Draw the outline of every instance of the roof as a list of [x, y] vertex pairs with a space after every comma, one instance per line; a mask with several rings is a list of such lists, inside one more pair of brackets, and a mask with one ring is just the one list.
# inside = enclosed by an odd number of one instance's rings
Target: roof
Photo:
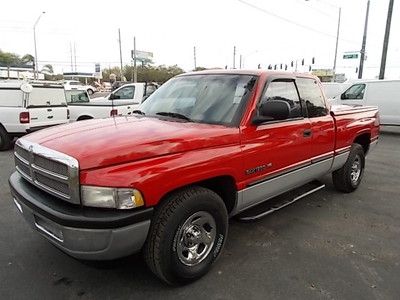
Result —
[[177, 76], [203, 75], [218, 74], [229, 74], [246, 75], [261, 76], [259, 75], [275, 76], [279, 75], [286, 76], [296, 76], [305, 77], [316, 78], [315, 76], [310, 74], [304, 73], [298, 73], [290, 72], [276, 71], [261, 69], [214, 69], [210, 70], [196, 71], [185, 73]]

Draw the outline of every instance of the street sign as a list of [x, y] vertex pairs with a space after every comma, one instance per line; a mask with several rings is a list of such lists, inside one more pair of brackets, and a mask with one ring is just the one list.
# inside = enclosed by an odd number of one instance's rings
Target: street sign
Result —
[[[145, 61], [143, 62], [150, 61], [153, 59], [153, 53], [151, 52], [136, 50], [136, 60], [141, 61]], [[134, 50], [131, 50], [131, 56], [133, 60], [134, 58]]]
[[343, 55], [343, 59], [358, 59], [359, 55], [358, 53], [348, 53], [350, 54], [345, 54]]

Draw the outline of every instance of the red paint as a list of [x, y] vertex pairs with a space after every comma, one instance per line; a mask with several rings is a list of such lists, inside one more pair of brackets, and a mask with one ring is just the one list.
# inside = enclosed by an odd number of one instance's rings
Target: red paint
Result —
[[[165, 194], [177, 188], [217, 176], [228, 176], [233, 179], [238, 190], [245, 188], [247, 184], [261, 178], [304, 163], [309, 163], [311, 159], [334, 153], [336, 149], [349, 147], [360, 134], [367, 133], [371, 135], [371, 140], [375, 140], [379, 134], [379, 116], [376, 108], [366, 108], [358, 110], [342, 110], [333, 112], [327, 116], [310, 119], [306, 118], [294, 121], [265, 124], [257, 126], [252, 124], [251, 119], [254, 114], [257, 102], [270, 75], [278, 76], [278, 72], [267, 72], [259, 70], [250, 72], [259, 78], [249, 100], [238, 128], [215, 125], [169, 121], [152, 118], [130, 116], [80, 122], [68, 125], [55, 127], [29, 135], [28, 139], [50, 148], [67, 154], [79, 160], [81, 172], [80, 177], [81, 184], [118, 187], [134, 187], [141, 191], [145, 198], [146, 206], [155, 206]], [[262, 171], [246, 175], [246, 170], [266, 165]], [[304, 137], [303, 131], [312, 129], [312, 137]], [[250, 73], [246, 71], [228, 71], [224, 70], [215, 72]]]

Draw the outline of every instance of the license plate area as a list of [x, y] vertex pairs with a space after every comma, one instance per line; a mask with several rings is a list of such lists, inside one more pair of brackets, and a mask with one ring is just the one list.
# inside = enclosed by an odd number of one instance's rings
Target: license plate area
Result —
[[35, 225], [36, 227], [39, 231], [61, 243], [65, 242], [64, 241], [62, 230], [55, 224], [40, 217], [36, 215], [34, 217], [35, 221]]

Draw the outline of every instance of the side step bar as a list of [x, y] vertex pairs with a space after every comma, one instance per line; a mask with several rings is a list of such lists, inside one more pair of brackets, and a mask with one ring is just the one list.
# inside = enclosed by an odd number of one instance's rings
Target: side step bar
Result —
[[294, 190], [290, 191], [252, 207], [245, 211], [241, 213], [236, 217], [239, 221], [248, 222], [257, 220], [268, 215], [289, 205], [307, 196], [324, 188], [325, 184], [317, 181], [313, 181]]

